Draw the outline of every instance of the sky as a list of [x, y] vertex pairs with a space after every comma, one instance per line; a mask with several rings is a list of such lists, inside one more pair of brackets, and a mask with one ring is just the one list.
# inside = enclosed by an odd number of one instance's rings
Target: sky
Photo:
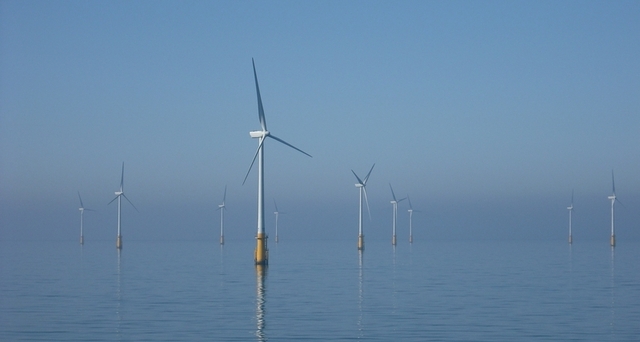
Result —
[[[367, 239], [391, 240], [391, 183], [398, 197], [410, 196], [414, 209], [414, 240], [462, 239], [567, 240], [569, 204], [574, 191], [574, 240], [609, 240], [611, 175], [615, 171], [616, 193], [623, 205], [616, 205], [616, 233], [619, 243], [640, 238], [640, 1], [271, 1], [5, 1], [0, 1], [0, 240], [77, 240], [79, 235], [78, 191], [86, 207], [97, 211], [85, 213], [85, 242], [115, 239], [117, 207], [108, 204], [119, 187], [121, 165], [125, 162], [124, 191], [140, 212], [123, 203], [123, 240], [218, 240], [220, 225], [218, 208], [227, 185], [225, 232], [226, 241], [253, 239], [256, 231], [257, 169], [242, 183], [258, 144], [248, 133], [260, 128], [251, 60], [255, 61], [269, 132], [312, 155], [312, 159], [272, 139], [265, 143], [265, 193], [267, 233], [274, 235], [273, 199], [279, 203], [279, 240], [311, 239], [357, 240], [358, 191], [351, 169], [363, 177], [375, 162], [367, 188], [372, 218], [364, 220]], [[408, 240], [408, 206], [406, 200], [399, 204], [398, 241]]]

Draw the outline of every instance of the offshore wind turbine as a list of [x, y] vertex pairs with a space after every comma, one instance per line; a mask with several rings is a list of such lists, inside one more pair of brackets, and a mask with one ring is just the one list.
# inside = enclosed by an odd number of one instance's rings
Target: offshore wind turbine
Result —
[[78, 190], [78, 195], [80, 203], [80, 209], [79, 207], [80, 215], [80, 243], [81, 245], [84, 243], [83, 232], [83, 215], [85, 210], [90, 211], [96, 211], [91, 209], [86, 208], [85, 209], [79, 192]]
[[275, 219], [275, 241], [277, 244], [279, 240], [278, 237], [278, 220], [280, 212], [278, 210], [277, 204], [274, 198], [275, 213], [274, 211]]
[[268, 260], [267, 237], [265, 233], [264, 200], [264, 142], [267, 137], [271, 138], [288, 146], [310, 157], [311, 155], [273, 135], [268, 131], [258, 83], [257, 75], [254, 60], [252, 59], [258, 106], [258, 113], [261, 126], [261, 130], [250, 132], [250, 137], [258, 139], [258, 147], [254, 156], [251, 164], [243, 182], [245, 183], [253, 165], [258, 157], [258, 184], [257, 233], [256, 237], [257, 243], [254, 253], [254, 260], [256, 265], [268, 265]]
[[389, 184], [391, 191], [393, 200], [389, 202], [392, 204], [392, 245], [394, 245], [395, 246], [397, 241], [396, 236], [396, 231], [397, 213], [397, 209], [398, 203], [406, 199], [406, 197], [399, 200], [397, 200], [391, 184], [389, 182]]
[[225, 187], [222, 204], [218, 205], [218, 209], [216, 210], [220, 210], [221, 215], [220, 222], [221, 231], [220, 234], [220, 244], [223, 245], [224, 243], [224, 212], [226, 209], [225, 203], [226, 199], [227, 186], [225, 184]]
[[569, 244], [572, 244], [572, 217], [573, 205], [574, 193], [572, 189], [571, 205], [568, 208], [567, 206], [567, 210], [569, 210], [569, 236], [568, 240]]
[[364, 180], [361, 180], [355, 172], [351, 170], [358, 182], [354, 185], [359, 189], [359, 209], [358, 244], [358, 250], [364, 250], [363, 220], [363, 211], [362, 204], [363, 194], [364, 192], [364, 197], [367, 205], [367, 209], [369, 213], [369, 217], [371, 218], [366, 190], [366, 184], [373, 169], [375, 165], [375, 162], [371, 168]]
[[128, 199], [124, 193], [123, 189], [124, 167], [124, 161], [122, 164], [121, 180], [120, 187], [119, 191], [115, 192], [116, 197], [107, 204], [110, 204], [117, 199], [118, 201], [118, 212], [117, 233], [116, 248], [121, 250], [122, 246], [121, 223], [121, 197], [123, 197], [132, 205], [135, 210], [139, 212], [133, 203]]
[[408, 201], [409, 207], [408, 211], [409, 215], [409, 242], [411, 243], [413, 242], [412, 229], [412, 218], [413, 212], [421, 212], [417, 210], [413, 210], [412, 205], [412, 204], [408, 195], [406, 197]]
[[615, 202], [619, 202], [622, 204], [617, 198], [615, 192], [615, 183], [613, 169], [612, 172], [612, 192], [613, 192], [611, 196], [608, 196], [608, 199], [611, 200], [611, 230], [610, 245], [615, 248], [616, 240], [615, 242], [614, 217], [614, 206]]

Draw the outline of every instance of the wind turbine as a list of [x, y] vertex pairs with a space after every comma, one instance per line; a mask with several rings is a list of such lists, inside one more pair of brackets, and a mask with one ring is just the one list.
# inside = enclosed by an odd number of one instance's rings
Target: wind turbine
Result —
[[278, 220], [280, 212], [278, 210], [277, 204], [274, 198], [275, 213], [274, 211], [275, 217], [275, 241], [277, 244], [279, 240], [278, 237]]
[[572, 217], [573, 205], [574, 193], [572, 189], [571, 205], [568, 207], [567, 208], [569, 211], [569, 236], [568, 240], [569, 244], [572, 244]]
[[115, 192], [116, 197], [107, 204], [110, 204], [117, 199], [118, 201], [118, 216], [117, 233], [116, 248], [121, 250], [122, 246], [121, 223], [121, 197], [123, 197], [132, 205], [135, 210], [139, 212], [133, 203], [128, 199], [124, 193], [123, 188], [124, 166], [124, 161], [122, 164], [121, 182], [120, 185], [120, 190]]
[[413, 212], [421, 212], [417, 210], [413, 210], [411, 201], [410, 200], [409, 196], [407, 196], [409, 207], [408, 211], [409, 215], [409, 242], [411, 243], [413, 242], [412, 231], [412, 216]]
[[261, 125], [261, 130], [250, 132], [250, 137], [258, 139], [258, 147], [254, 156], [251, 164], [243, 182], [245, 183], [253, 165], [258, 157], [258, 183], [257, 234], [256, 236], [257, 244], [254, 254], [254, 260], [256, 265], [264, 265], [268, 264], [268, 260], [267, 237], [265, 233], [264, 202], [264, 142], [267, 137], [271, 138], [288, 146], [310, 157], [312, 156], [279, 138], [271, 134], [267, 129], [266, 121], [258, 83], [254, 60], [252, 59], [253, 68], [256, 87], [259, 120]]
[[359, 227], [358, 234], [358, 250], [364, 250], [363, 220], [363, 210], [362, 206], [363, 192], [369, 214], [370, 220], [371, 218], [370, 212], [366, 190], [366, 184], [373, 169], [376, 163], [374, 163], [364, 180], [361, 180], [353, 170], [351, 170], [358, 182], [354, 185], [359, 189], [359, 224], [358, 229]]
[[619, 202], [622, 204], [617, 198], [615, 192], [615, 183], [613, 169], [612, 171], [612, 190], [613, 194], [610, 196], [608, 196], [608, 199], [611, 200], [611, 232], [610, 243], [612, 247], [615, 247], [616, 242], [615, 241], [614, 219], [614, 206], [615, 202]]
[[80, 215], [80, 243], [81, 245], [84, 243], [83, 232], [83, 215], [85, 210], [90, 211], [96, 211], [91, 209], [86, 208], [85, 209], [79, 192], [78, 190], [78, 195], [80, 203], [80, 209], [79, 207]]
[[392, 245], [394, 245], [395, 246], [397, 241], [396, 236], [396, 231], [397, 211], [397, 207], [398, 203], [406, 199], [406, 197], [399, 200], [397, 200], [391, 184], [389, 183], [393, 199], [393, 200], [389, 202], [392, 204], [392, 211], [393, 209], [392, 218]]
[[226, 197], [227, 187], [225, 184], [225, 187], [222, 204], [218, 205], [218, 209], [216, 210], [220, 210], [221, 217], [220, 220], [221, 231], [220, 236], [220, 244], [223, 245], [224, 243], [224, 211], [226, 210], [225, 203]]

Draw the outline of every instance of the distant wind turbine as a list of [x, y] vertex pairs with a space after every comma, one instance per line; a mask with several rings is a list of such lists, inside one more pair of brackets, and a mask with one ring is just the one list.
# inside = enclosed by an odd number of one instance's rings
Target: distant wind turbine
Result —
[[397, 213], [397, 209], [398, 203], [406, 199], [406, 197], [399, 200], [397, 200], [391, 184], [389, 182], [389, 184], [391, 191], [393, 200], [389, 202], [392, 204], [392, 245], [394, 245], [395, 246], [397, 241], [396, 236], [396, 231]]
[[369, 213], [369, 217], [371, 218], [368, 201], [368, 198], [366, 192], [366, 184], [373, 169], [376, 163], [374, 163], [365, 178], [362, 181], [355, 172], [351, 170], [358, 182], [354, 185], [359, 189], [359, 215], [358, 246], [358, 250], [364, 250], [363, 220], [363, 209], [362, 204], [363, 194], [364, 192], [364, 197], [367, 205], [367, 209]]
[[123, 197], [132, 205], [135, 210], [139, 212], [133, 203], [128, 199], [124, 193], [123, 189], [124, 167], [124, 161], [122, 164], [121, 182], [120, 185], [120, 190], [115, 192], [116, 197], [107, 204], [110, 204], [117, 199], [118, 201], [118, 214], [117, 235], [116, 248], [121, 250], [122, 246], [121, 223], [121, 197]]
[[252, 60], [256, 88], [259, 119], [262, 129], [258, 131], [250, 131], [250, 137], [258, 139], [258, 147], [254, 156], [251, 164], [243, 182], [245, 183], [253, 165], [258, 157], [258, 205], [257, 212], [258, 216], [257, 223], [257, 237], [256, 235], [257, 245], [254, 254], [254, 260], [256, 265], [264, 265], [268, 264], [268, 260], [267, 237], [265, 233], [264, 200], [264, 142], [267, 137], [271, 138], [288, 146], [310, 157], [312, 156], [279, 138], [273, 135], [268, 131], [258, 83], [257, 75], [254, 61]]
[[275, 219], [275, 241], [277, 244], [279, 240], [278, 235], [278, 220], [280, 212], [279, 211], [276, 202], [274, 198], [275, 213], [274, 211]]
[[409, 215], [409, 242], [411, 243], [413, 242], [412, 229], [412, 218], [413, 212], [421, 212], [417, 210], [413, 210], [411, 201], [410, 200], [409, 196], [407, 196], [409, 207], [408, 211]]
[[572, 244], [572, 212], [574, 208], [573, 206], [574, 194], [573, 190], [572, 189], [571, 205], [568, 207], [567, 208], [569, 211], [569, 236], [568, 240], [569, 244]]
[[79, 192], [78, 190], [78, 195], [80, 203], [80, 209], [79, 207], [80, 215], [80, 243], [81, 245], [84, 243], [83, 232], [83, 215], [85, 210], [88, 211], [96, 211], [91, 209], [86, 208], [85, 209]]
[[611, 232], [610, 243], [612, 247], [615, 247], [616, 241], [615, 242], [614, 217], [614, 206], [615, 202], [618, 202], [622, 204], [623, 203], [619, 201], [616, 196], [615, 189], [615, 183], [613, 169], [612, 171], [612, 192], [613, 192], [611, 196], [608, 196], [608, 199], [611, 200]]
[[221, 231], [220, 234], [220, 244], [223, 245], [224, 243], [224, 212], [226, 209], [225, 203], [226, 199], [227, 186], [225, 184], [225, 187], [222, 204], [218, 205], [218, 209], [216, 210], [220, 210], [221, 217], [220, 220]]

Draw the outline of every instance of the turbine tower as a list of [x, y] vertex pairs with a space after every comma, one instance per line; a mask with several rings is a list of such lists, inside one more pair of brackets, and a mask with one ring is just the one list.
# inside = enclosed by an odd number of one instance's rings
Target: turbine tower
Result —
[[397, 241], [396, 236], [396, 232], [397, 212], [397, 206], [399, 202], [403, 201], [406, 197], [399, 200], [397, 200], [391, 184], [389, 183], [393, 199], [393, 200], [389, 202], [392, 204], [392, 245], [395, 246]]
[[80, 209], [79, 207], [80, 215], [80, 243], [81, 245], [84, 244], [83, 231], [83, 215], [85, 210], [90, 211], [96, 211], [91, 209], [86, 208], [85, 209], [79, 192], [78, 190], [78, 195], [80, 203]]
[[117, 199], [118, 201], [118, 212], [117, 233], [116, 248], [121, 250], [122, 246], [121, 223], [121, 197], [123, 197], [132, 205], [135, 210], [139, 212], [133, 203], [128, 199], [124, 193], [123, 188], [124, 166], [124, 161], [122, 164], [121, 182], [120, 185], [120, 190], [115, 192], [116, 197], [107, 204], [110, 204]]
[[413, 212], [421, 212], [417, 210], [413, 210], [411, 201], [410, 200], [409, 196], [407, 196], [409, 207], [408, 211], [409, 215], [409, 242], [411, 243], [413, 242], [412, 229], [412, 218]]
[[220, 223], [221, 228], [220, 237], [220, 244], [224, 246], [224, 212], [226, 209], [225, 205], [226, 197], [227, 187], [225, 184], [225, 187], [222, 204], [218, 205], [218, 209], [216, 210], [219, 210], [221, 214]]
[[572, 189], [571, 205], [568, 207], [567, 208], [569, 211], [569, 236], [568, 240], [569, 244], [572, 244], [572, 218], [573, 204], [574, 194]]
[[617, 198], [615, 192], [615, 183], [613, 169], [612, 172], [612, 190], [613, 194], [610, 196], [608, 196], [608, 199], [611, 200], [611, 230], [610, 245], [615, 248], [616, 240], [615, 242], [614, 217], [614, 206], [615, 202], [619, 202], [622, 204]]
[[254, 260], [256, 265], [268, 265], [268, 260], [267, 237], [265, 233], [264, 202], [264, 142], [267, 137], [271, 138], [288, 146], [310, 157], [312, 156], [279, 138], [271, 134], [267, 129], [266, 121], [258, 83], [254, 60], [252, 59], [253, 68], [256, 87], [259, 120], [261, 125], [261, 130], [257, 131], [250, 131], [250, 137], [258, 139], [258, 147], [254, 156], [251, 164], [243, 182], [243, 185], [246, 180], [257, 157], [258, 159], [258, 182], [257, 235], [256, 234], [257, 245], [254, 254]]
[[369, 214], [370, 220], [371, 218], [366, 190], [366, 184], [373, 169], [375, 165], [375, 162], [371, 168], [364, 180], [361, 180], [353, 170], [351, 170], [358, 182], [354, 185], [359, 189], [359, 224], [358, 229], [359, 227], [358, 234], [358, 250], [364, 250], [363, 220], [363, 210], [362, 206], [363, 192]]

